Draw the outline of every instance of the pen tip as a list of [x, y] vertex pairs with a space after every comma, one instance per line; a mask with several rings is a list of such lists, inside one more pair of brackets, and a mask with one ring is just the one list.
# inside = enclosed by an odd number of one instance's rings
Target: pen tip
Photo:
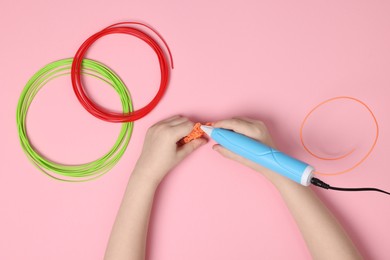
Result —
[[211, 136], [211, 132], [212, 132], [214, 128], [210, 126], [202, 125], [199, 127], [209, 136]]

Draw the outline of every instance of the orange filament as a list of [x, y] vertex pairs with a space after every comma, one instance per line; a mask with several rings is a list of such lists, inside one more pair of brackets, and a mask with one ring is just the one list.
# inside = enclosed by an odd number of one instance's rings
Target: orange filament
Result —
[[376, 131], [374, 140], [370, 148], [366, 154], [356, 163], [351, 167], [344, 170], [337, 172], [331, 173], [317, 172], [316, 170], [315, 174], [322, 175], [339, 175], [353, 170], [363, 163], [372, 152], [377, 142], [379, 135], [379, 128], [377, 120], [374, 114], [367, 104], [360, 100], [352, 97], [344, 96], [338, 96], [340, 97], [335, 97], [324, 101], [319, 104], [312, 109], [305, 117], [301, 125], [300, 130], [300, 140], [302, 145], [306, 151], [314, 157], [321, 160], [338, 160], [346, 157], [350, 155], [354, 150], [354, 149], [346, 154], [342, 156], [330, 158], [328, 157], [322, 157], [318, 155], [313, 152], [305, 145], [303, 135], [303, 129], [310, 115], [317, 109], [321, 106], [325, 104], [336, 100], [343, 99], [348, 99], [357, 102], [365, 107], [369, 112], [374, 122], [376, 127]]
[[[202, 137], [205, 133], [200, 127], [203, 124], [199, 123], [196, 123], [193, 128], [191, 132], [186, 136], [181, 139], [178, 143], [179, 145], [183, 145], [188, 143], [194, 140]], [[211, 123], [207, 123], [204, 125], [210, 126], [213, 124]]]

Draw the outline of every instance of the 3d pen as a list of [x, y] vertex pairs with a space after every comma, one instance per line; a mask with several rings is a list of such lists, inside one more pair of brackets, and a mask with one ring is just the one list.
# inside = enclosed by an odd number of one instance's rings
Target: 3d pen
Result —
[[245, 158], [263, 166], [288, 178], [305, 186], [309, 186], [313, 177], [314, 168], [306, 163], [289, 156], [256, 140], [241, 134], [225, 129], [202, 125], [201, 128], [206, 134], [223, 147]]
[[289, 156], [254, 139], [227, 129], [219, 128], [215, 128], [210, 126], [200, 125], [201, 129], [216, 142], [232, 152], [274, 171], [292, 180], [305, 186], [312, 184], [320, 188], [341, 191], [375, 191], [390, 195], [390, 192], [385, 191], [377, 188], [349, 188], [335, 187], [328, 184], [319, 179], [314, 176], [314, 168], [306, 163]]

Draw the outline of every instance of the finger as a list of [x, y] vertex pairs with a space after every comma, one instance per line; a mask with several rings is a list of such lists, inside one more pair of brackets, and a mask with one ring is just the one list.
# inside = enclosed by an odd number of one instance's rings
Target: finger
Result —
[[261, 122], [261, 121], [246, 117], [240, 116], [235, 116], [237, 117], [233, 117], [233, 119], [237, 119], [240, 120], [245, 121], [256, 124], [257, 123]]
[[189, 119], [185, 117], [180, 117], [176, 118], [168, 122], [167, 123], [171, 126], [175, 126], [187, 121], [189, 121]]
[[213, 127], [229, 129], [234, 131], [238, 133], [240, 133], [252, 138], [259, 140], [262, 135], [262, 130], [254, 125], [254, 124], [245, 120], [244, 120], [236, 118], [232, 119], [229, 119], [218, 121], [213, 124]]
[[195, 124], [192, 122], [187, 120], [187, 121], [181, 123], [177, 125], [172, 127], [174, 137], [178, 141], [185, 136], [189, 134], [192, 130]]
[[175, 126], [184, 122], [189, 121], [188, 118], [178, 115], [176, 115], [161, 121], [155, 124], [155, 126], [163, 125], [174, 126]]
[[178, 148], [178, 155], [181, 160], [201, 146], [207, 143], [207, 139], [203, 138], [199, 138], [199, 139], [194, 140]]
[[175, 115], [170, 117], [169, 117], [161, 121], [162, 123], [166, 123], [172, 121], [173, 120], [181, 117], [181, 115]]
[[213, 150], [217, 151], [220, 154], [224, 157], [228, 159], [230, 159], [236, 161], [252, 168], [254, 168], [256, 167], [255, 163], [252, 162], [239, 155], [236, 154], [228, 150], [220, 145], [216, 144], [217, 145], [213, 145]]
[[237, 118], [233, 118], [229, 119], [226, 119], [214, 122], [213, 127], [229, 129], [234, 130], [238, 128], [243, 128], [243, 126], [251, 124], [250, 122], [245, 122], [244, 120]]
[[162, 125], [175, 119], [180, 117], [180, 115], [175, 115], [170, 117], [157, 122], [151, 126], [151, 128], [154, 127], [158, 127], [156, 126]]
[[218, 144], [214, 144], [212, 148], [226, 158], [234, 160], [239, 161], [242, 157], [230, 151]]
[[166, 123], [171, 122], [171, 121], [181, 117], [180, 115], [175, 115], [173, 116], [172, 116], [161, 121], [158, 123]]

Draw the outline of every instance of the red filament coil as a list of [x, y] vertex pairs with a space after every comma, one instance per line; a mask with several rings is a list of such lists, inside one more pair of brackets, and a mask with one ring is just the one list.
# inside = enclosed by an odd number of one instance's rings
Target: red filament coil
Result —
[[[143, 117], [154, 109], [163, 96], [169, 83], [170, 71], [170, 67], [163, 50], [157, 42], [150, 36], [137, 28], [128, 26], [131, 25], [140, 25], [149, 29], [159, 37], [167, 49], [172, 69], [173, 69], [173, 59], [169, 47], [161, 35], [155, 30], [149, 26], [138, 22], [124, 22], [115, 24], [114, 24], [96, 33], [87, 39], [81, 46], [74, 57], [71, 70], [71, 78], [74, 91], [79, 101], [88, 112], [100, 119], [110, 122], [129, 122], [137, 120]], [[87, 95], [81, 80], [82, 69], [81, 66], [83, 60], [86, 53], [93, 43], [102, 37], [111, 34], [126, 34], [134, 36], [142, 40], [152, 48], [158, 57], [160, 67], [161, 77], [159, 89], [156, 95], [147, 105], [140, 109], [126, 114], [109, 111], [91, 100]]]

